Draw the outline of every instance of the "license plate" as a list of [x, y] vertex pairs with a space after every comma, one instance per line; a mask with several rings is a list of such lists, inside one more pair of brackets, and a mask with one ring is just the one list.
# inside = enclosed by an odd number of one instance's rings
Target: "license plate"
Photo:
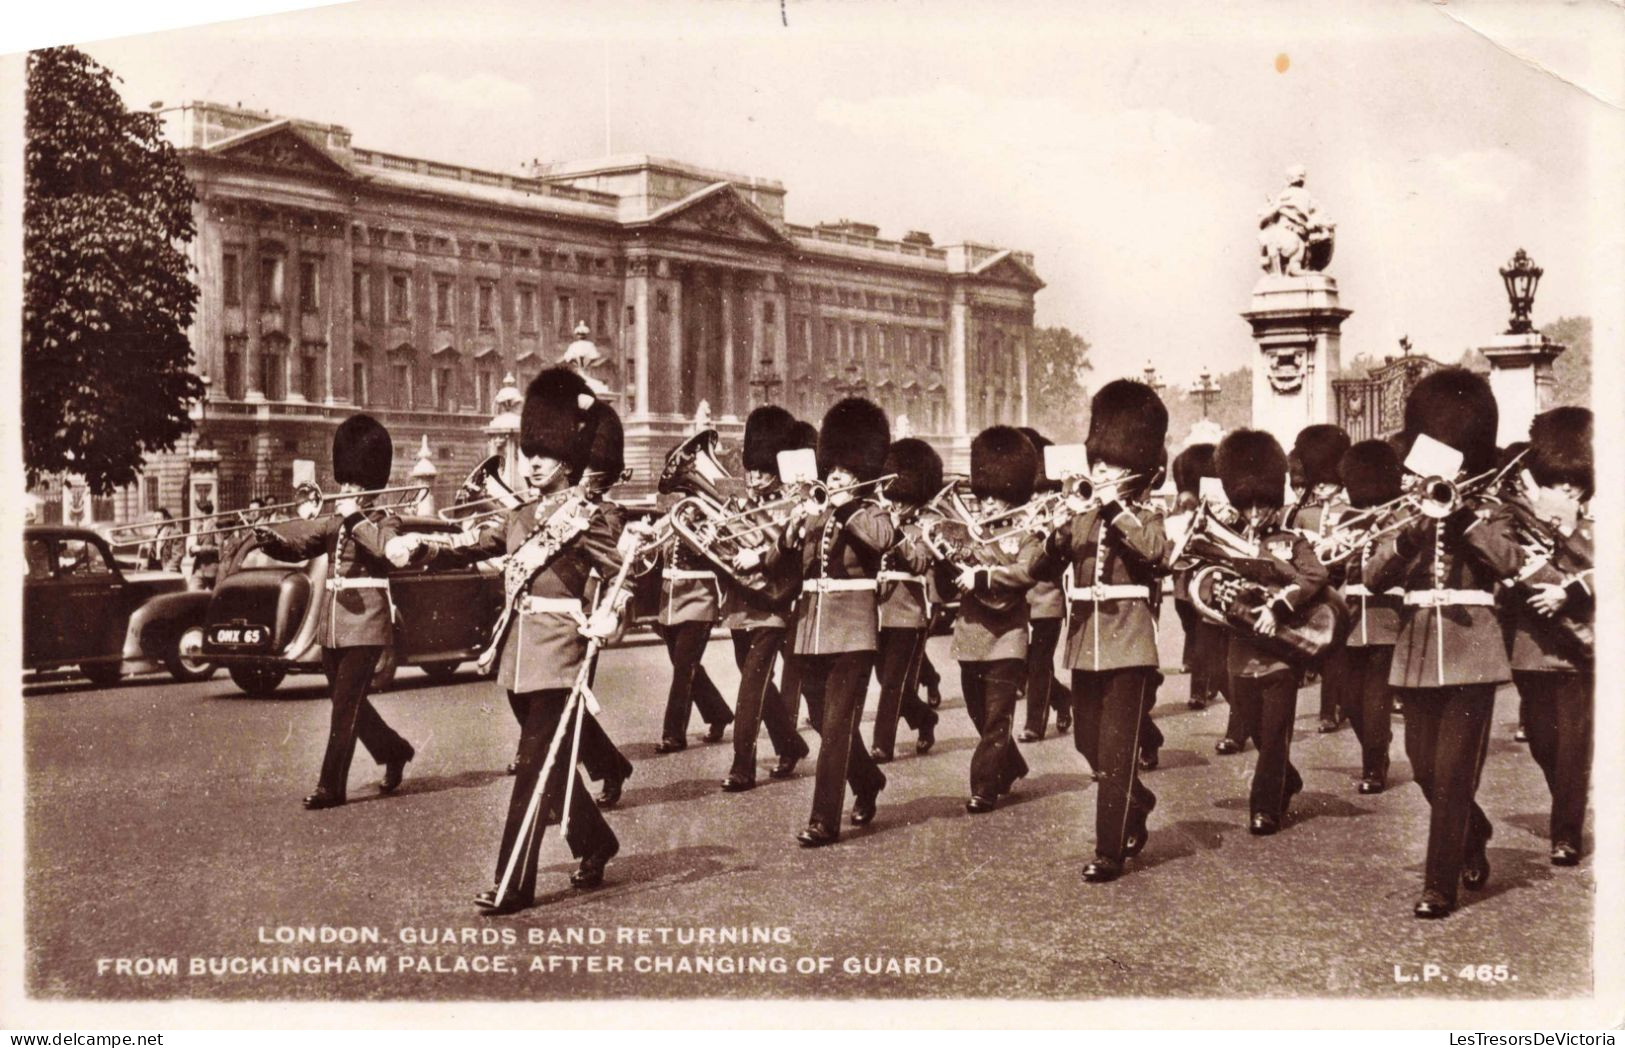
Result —
[[270, 631], [268, 627], [256, 625], [229, 624], [210, 627], [207, 634], [207, 643], [215, 647], [248, 648], [259, 649], [267, 647], [270, 641]]

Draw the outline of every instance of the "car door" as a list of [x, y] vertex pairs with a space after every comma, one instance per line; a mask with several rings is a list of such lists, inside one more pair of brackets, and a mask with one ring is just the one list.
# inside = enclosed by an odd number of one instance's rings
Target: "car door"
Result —
[[391, 594], [398, 618], [397, 651], [403, 661], [480, 649], [487, 639], [492, 616], [486, 606], [491, 602], [487, 577], [477, 566], [398, 572], [391, 575]]
[[29, 667], [45, 664], [56, 658], [62, 646], [63, 617], [61, 612], [59, 587], [55, 583], [55, 560], [53, 543], [49, 538], [38, 537], [25, 539], [25, 566], [23, 612], [24, 636], [24, 666]]
[[111, 563], [102, 547], [88, 538], [63, 537], [56, 542], [56, 605], [60, 615], [61, 658], [74, 660], [117, 655], [122, 652], [129, 596], [127, 583]]

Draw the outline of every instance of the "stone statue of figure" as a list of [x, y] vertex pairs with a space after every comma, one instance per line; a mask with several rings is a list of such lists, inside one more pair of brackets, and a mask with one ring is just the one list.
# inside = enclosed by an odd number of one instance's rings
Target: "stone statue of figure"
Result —
[[908, 414], [903, 413], [896, 416], [893, 426], [893, 440], [899, 440], [908, 439], [914, 437], [914, 427]]
[[567, 347], [559, 359], [559, 363], [577, 371], [597, 396], [609, 392], [608, 384], [598, 378], [595, 372], [604, 366], [606, 361], [590, 338], [590, 329], [583, 320], [573, 329], [576, 337]]
[[1324, 218], [1313, 198], [1305, 188], [1306, 170], [1302, 165], [1294, 165], [1286, 171], [1287, 184], [1259, 213], [1261, 265], [1265, 272], [1272, 275], [1295, 276], [1324, 270], [1331, 258], [1334, 244], [1335, 225]]
[[712, 427], [712, 413], [708, 399], [702, 399], [697, 406], [693, 422], [694, 431], [699, 432]]

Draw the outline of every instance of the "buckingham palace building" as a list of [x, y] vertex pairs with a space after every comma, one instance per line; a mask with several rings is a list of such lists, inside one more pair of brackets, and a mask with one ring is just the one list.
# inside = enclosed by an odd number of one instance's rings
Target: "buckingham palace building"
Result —
[[217, 462], [221, 510], [239, 508], [252, 493], [283, 499], [293, 486], [296, 459], [311, 463], [325, 488], [331, 431], [355, 410], [375, 414], [396, 439], [395, 484], [432, 462], [436, 495], [444, 499], [493, 447], [493, 419], [538, 371], [568, 356], [610, 397], [626, 423], [630, 495], [650, 492], [667, 450], [708, 420], [734, 446], [751, 407], [773, 401], [816, 423], [832, 402], [853, 393], [875, 399], [902, 428], [937, 445], [950, 468], [965, 469], [970, 436], [991, 423], [1025, 424], [1027, 350], [1039, 280], [1028, 253], [974, 243], [939, 245], [923, 231], [885, 238], [876, 226], [854, 221], [799, 225], [786, 222], [784, 184], [640, 154], [577, 162], [535, 162], [522, 173], [500, 173], [360, 148], [345, 127], [195, 101], [166, 113], [167, 127], [196, 189], [197, 236], [189, 247], [202, 295], [190, 339], [207, 398], [192, 410], [198, 429], [175, 451], [152, 459], [138, 489], [116, 500], [117, 518], [163, 506], [186, 511], [187, 474], [201, 446]]

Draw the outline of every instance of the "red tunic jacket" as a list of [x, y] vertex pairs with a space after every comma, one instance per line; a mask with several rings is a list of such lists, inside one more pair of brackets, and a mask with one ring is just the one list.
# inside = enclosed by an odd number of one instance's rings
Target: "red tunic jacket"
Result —
[[876, 579], [882, 554], [893, 545], [898, 534], [887, 511], [877, 503], [864, 499], [823, 511], [801, 525], [786, 530], [782, 542], [786, 551], [799, 555], [803, 592], [796, 608], [791, 652], [801, 655], [821, 655], [878, 649], [878, 619]]
[[390, 564], [384, 554], [385, 545], [399, 532], [400, 519], [392, 513], [376, 510], [341, 518], [331, 514], [309, 521], [299, 520], [266, 526], [277, 539], [261, 547], [268, 555], [281, 560], [305, 560], [325, 552], [328, 557], [327, 584], [317, 599], [322, 601], [320, 632], [321, 644], [327, 648], [386, 646], [393, 644], [393, 613], [388, 587]]
[[1098, 671], [1159, 665], [1153, 602], [1160, 602], [1161, 565], [1169, 546], [1161, 513], [1150, 505], [1113, 502], [1079, 515], [1051, 535], [1046, 550], [1054, 572], [1064, 571], [1063, 581], [1070, 620], [1064, 661], [1071, 670]]

